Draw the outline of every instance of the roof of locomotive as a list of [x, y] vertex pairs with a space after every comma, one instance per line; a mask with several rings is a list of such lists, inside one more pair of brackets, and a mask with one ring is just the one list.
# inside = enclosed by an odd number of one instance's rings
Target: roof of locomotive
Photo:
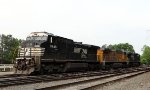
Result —
[[43, 36], [54, 35], [54, 34], [46, 32], [31, 32], [28, 36], [28, 37], [35, 36]]
[[63, 37], [55, 35], [53, 35], [53, 37], [60, 38], [68, 40], [73, 41], [75, 45], [77, 45], [87, 47], [92, 47], [101, 48], [99, 46], [87, 44], [83, 44], [82, 42], [75, 42], [74, 40]]
[[[114, 52], [120, 52], [129, 53], [129, 51], [122, 50], [118, 50], [107, 48], [102, 48], [103, 51], [107, 51]], [[130, 53], [131, 53], [131, 52], [130, 51]]]
[[82, 42], [74, 42], [75, 45], [86, 47], [91, 48], [89, 47], [101, 48], [99, 46], [87, 44], [83, 44]]
[[55, 35], [53, 35], [53, 37], [60, 38], [66, 40], [72, 41], [73, 43], [73, 41], [74, 40], [63, 37]]

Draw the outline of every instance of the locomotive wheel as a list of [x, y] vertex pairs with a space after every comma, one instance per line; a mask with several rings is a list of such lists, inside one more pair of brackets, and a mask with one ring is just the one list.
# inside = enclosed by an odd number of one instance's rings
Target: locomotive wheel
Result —
[[64, 72], [62, 73], [67, 72], [68, 68], [70, 64], [71, 63], [65, 63], [63, 67], [61, 72]]

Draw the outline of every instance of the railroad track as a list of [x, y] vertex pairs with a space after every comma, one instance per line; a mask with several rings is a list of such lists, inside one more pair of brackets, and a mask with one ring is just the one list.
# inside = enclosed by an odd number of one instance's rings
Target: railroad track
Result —
[[0, 79], [1, 77], [0, 82], [0, 87], [4, 87], [16, 85], [21, 85], [28, 84], [37, 83], [44, 82], [55, 81], [69, 79], [83, 77], [87, 76], [88, 77], [97, 75], [106, 74], [109, 72], [107, 71], [102, 71], [100, 72], [88, 72], [86, 73], [82, 72], [78, 73], [80, 72], [76, 73], [78, 72], [74, 73], [69, 73], [55, 74], [47, 75], [31, 76], [21, 76], [17, 77], [17, 75], [9, 75], [1, 76]]
[[[93, 81], [99, 79], [104, 79], [117, 76], [120, 75], [128, 74], [129, 73], [134, 73], [132, 72], [136, 73], [140, 72], [141, 73], [148, 72], [150, 69], [149, 67], [145, 68], [132, 68], [116, 70], [108, 71], [101, 71], [89, 72], [71, 73], [54, 74], [48, 75], [32, 76], [24, 76], [9, 78], [11, 77], [5, 78], [1, 78], [0, 81], [0, 87], [5, 87], [12, 86], [23, 85], [36, 83], [47, 82], [51, 82], [56, 81], [54, 82], [58, 81], [57, 82], [65, 80], [73, 81], [73, 79], [79, 79], [80, 81], [77, 82], [65, 83], [57, 85], [54, 85], [50, 87], [47, 87], [53, 89], [57, 89], [59, 87], [66, 87], [66, 85], [74, 85], [78, 83], [81, 83]], [[40, 90], [47, 90], [47, 88], [43, 88], [43, 89]], [[80, 79], [80, 78], [84, 78], [86, 79], [80, 80]], [[91, 80], [87, 79], [87, 78], [91, 78]], [[88, 89], [87, 87], [86, 89]]]
[[[89, 90], [93, 89], [93, 90], [100, 87], [106, 86], [112, 84], [116, 82], [118, 82], [122, 80], [128, 79], [139, 75], [145, 73], [149, 71], [139, 71], [141, 72], [136, 72], [128, 74], [116, 76], [116, 77], [107, 78], [108, 81], [102, 83], [95, 84], [95, 85], [83, 88], [80, 90]], [[110, 80], [108, 80], [108, 79], [109, 79]]]
[[37, 89], [38, 90], [94, 90], [95, 88], [102, 87], [115, 82], [125, 79], [128, 79], [135, 76], [145, 73], [150, 71], [150, 69], [146, 69], [144, 70], [140, 69], [139, 71], [139, 69], [135, 69], [135, 70], [127, 72], [121, 72], [104, 75], [99, 76], [87, 79], [83, 79], [82, 81], [82, 79], [76, 80], [75, 81], [71, 80], [73, 82], [65, 83], [64, 81], [64, 84], [57, 85], [45, 88]]
[[0, 75], [0, 79], [7, 78], [11, 78], [24, 76], [25, 75], [13, 74], [9, 74], [5, 75]]

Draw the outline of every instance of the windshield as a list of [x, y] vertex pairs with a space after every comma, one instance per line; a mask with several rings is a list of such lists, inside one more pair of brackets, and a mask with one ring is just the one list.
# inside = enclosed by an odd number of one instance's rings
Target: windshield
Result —
[[31, 37], [32, 36], [28, 37], [27, 36], [26, 41], [23, 42], [21, 46], [24, 48], [27, 47], [40, 47], [40, 45], [46, 41], [47, 41], [47, 36], [33, 36]]
[[26, 38], [27, 42], [29, 40], [45, 40], [46, 41], [47, 40], [47, 36], [33, 36], [32, 37], [28, 37]]

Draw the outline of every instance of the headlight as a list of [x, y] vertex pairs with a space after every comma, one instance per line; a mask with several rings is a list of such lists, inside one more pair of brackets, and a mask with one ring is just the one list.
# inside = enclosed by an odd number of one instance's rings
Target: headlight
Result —
[[16, 61], [15, 63], [17, 64], [19, 62]]
[[29, 61], [26, 61], [26, 64], [29, 64]]

